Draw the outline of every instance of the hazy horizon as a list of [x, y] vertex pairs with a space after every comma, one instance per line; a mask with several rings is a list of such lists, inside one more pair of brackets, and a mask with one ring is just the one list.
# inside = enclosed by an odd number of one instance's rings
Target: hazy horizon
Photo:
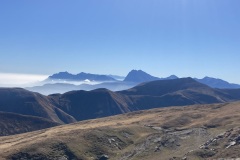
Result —
[[[31, 74], [9, 73], [0, 73], [0, 87], [30, 87], [47, 84], [62, 83], [72, 84], [76, 85], [85, 84], [89, 84], [93, 85], [98, 84], [101, 82], [81, 81], [60, 81], [48, 82], [40, 83], [45, 80], [50, 76], [52, 75]], [[190, 75], [188, 76], [183, 77], [176, 75], [180, 78], [183, 78], [188, 77], [201, 79], [207, 76], [210, 77], [212, 76], [207, 75], [203, 77], [194, 77]], [[112, 75], [113, 73], [102, 74], [100, 73], [91, 73], [91, 74]], [[172, 75], [175, 75], [176, 74], [171, 74], [171, 75], [165, 76], [159, 76], [161, 77], [156, 76], [159, 78], [165, 78]], [[125, 75], [116, 75], [115, 73], [114, 75], [126, 77], [128, 73]], [[81, 72], [74, 73], [68, 72], [72, 74], [77, 74]], [[237, 85], [237, 82], [233, 82], [229, 81], [227, 82], [232, 83], [236, 83]], [[213, 78], [217, 78], [221, 79], [220, 77], [212, 77]], [[84, 72], [86, 73], [90, 73], [91, 72]], [[226, 81], [227, 81], [226, 79], [222, 79]], [[65, 71], [63, 72], [67, 72], [69, 71]], [[144, 69], [143, 71], [145, 72]], [[156, 75], [151, 75], [154, 76]], [[52, 73], [54, 74], [56, 73]]]

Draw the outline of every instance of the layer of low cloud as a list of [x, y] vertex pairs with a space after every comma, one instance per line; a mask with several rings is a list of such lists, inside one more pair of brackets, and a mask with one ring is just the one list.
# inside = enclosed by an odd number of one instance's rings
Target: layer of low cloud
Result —
[[34, 84], [39, 82], [42, 81], [48, 77], [48, 75], [42, 75], [30, 74], [26, 74], [10, 73], [0, 73], [0, 87], [25, 87], [34, 85]]
[[51, 80], [44, 82], [48, 84], [53, 84], [60, 83], [67, 84], [82, 85], [83, 84], [94, 85], [99, 84], [104, 82], [98, 81], [91, 81], [87, 79], [83, 81], [76, 81], [68, 80], [54, 79], [56, 80]]

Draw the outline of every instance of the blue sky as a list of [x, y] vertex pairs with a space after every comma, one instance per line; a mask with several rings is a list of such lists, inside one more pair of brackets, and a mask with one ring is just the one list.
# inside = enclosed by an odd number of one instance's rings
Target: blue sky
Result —
[[100, 0], [73, 0], [69, 1], [63, 0], [23, 0], [19, 1], [13, 0], [0, 1], [0, 73], [42, 74], [46, 75], [61, 71], [68, 71], [74, 73], [83, 72], [81, 71], [102, 74], [114, 74], [125, 75], [132, 69], [141, 69], [155, 76], [164, 77], [175, 74], [181, 77], [191, 76], [200, 78], [205, 76], [218, 77], [236, 83], [240, 83], [239, 69], [240, 51], [240, 0]]

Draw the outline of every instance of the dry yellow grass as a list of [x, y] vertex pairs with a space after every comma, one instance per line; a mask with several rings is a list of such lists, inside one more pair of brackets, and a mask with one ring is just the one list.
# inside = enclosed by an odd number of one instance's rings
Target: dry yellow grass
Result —
[[[160, 156], [164, 159], [168, 159], [171, 157], [178, 156], [182, 157], [190, 150], [195, 149], [209, 138], [210, 138], [226, 130], [240, 126], [240, 102], [232, 102], [234, 103], [203, 105], [199, 105], [180, 107], [170, 107], [136, 112], [104, 118], [89, 120], [38, 131], [22, 134], [4, 137], [0, 137], [0, 159], [10, 159], [12, 155], [20, 152], [32, 155], [37, 153], [49, 156], [54, 156], [56, 157], [64, 155], [64, 153], [54, 153], [52, 146], [59, 143], [64, 143], [73, 154], [80, 159], [95, 159], [101, 154], [105, 153], [109, 155], [111, 159], [145, 159], [146, 157], [149, 159], [155, 159]], [[123, 156], [134, 151], [139, 144], [146, 143], [147, 138], [156, 134], [163, 136], [166, 133], [161, 130], [154, 129], [154, 127], [162, 127], [165, 131], [169, 130], [174, 131], [182, 131], [193, 128], [204, 128], [207, 133], [204, 137], [193, 135], [186, 136], [179, 140], [180, 146], [174, 146], [162, 148], [160, 152], [155, 152], [149, 149], [155, 147], [151, 140], [145, 150], [146, 151], [137, 150], [140, 154], [135, 154], [129, 158]], [[114, 148], [104, 140], [110, 140], [112, 136], [116, 139], [120, 139], [118, 143], [122, 143], [122, 146], [118, 148]], [[130, 137], [125, 137], [121, 134], [126, 133]], [[102, 146], [101, 151], [98, 153], [99, 146]]]

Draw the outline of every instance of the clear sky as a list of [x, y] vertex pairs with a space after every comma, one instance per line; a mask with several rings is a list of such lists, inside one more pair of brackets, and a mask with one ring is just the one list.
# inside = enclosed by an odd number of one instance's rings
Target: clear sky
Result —
[[180, 77], [184, 77], [188, 76], [201, 78], [207, 76], [221, 78], [236, 83], [240, 83], [240, 77], [239, 73], [240, 63], [240, 0], [70, 0], [2, 0], [0, 3], [0, 73], [12, 73], [42, 75], [47, 75], [61, 71], [68, 71], [72, 73], [85, 72], [104, 74], [110, 74], [126, 75], [131, 69], [141, 69], [155, 76], [164, 77], [174, 74]]

